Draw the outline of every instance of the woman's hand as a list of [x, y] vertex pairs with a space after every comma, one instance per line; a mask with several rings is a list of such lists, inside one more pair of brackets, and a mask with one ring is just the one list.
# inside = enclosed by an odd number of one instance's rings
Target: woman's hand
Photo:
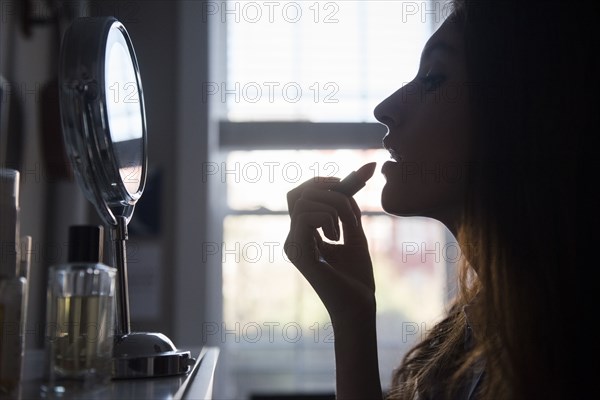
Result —
[[[354, 199], [332, 190], [340, 181], [336, 178], [314, 178], [300, 185], [288, 193], [287, 197], [291, 223], [290, 231], [286, 240], [285, 249], [287, 256], [311, 284], [329, 312], [333, 325], [344, 324], [365, 318], [373, 318], [375, 313], [375, 289], [372, 266], [367, 243], [361, 224], [361, 212]], [[342, 222], [344, 244], [333, 244], [323, 241], [316, 228], [321, 228], [326, 237], [333, 241], [340, 240], [339, 220]]]
[[[314, 288], [328, 310], [334, 328], [336, 373], [336, 399], [382, 399], [378, 365], [375, 314], [375, 289], [372, 266], [365, 235], [362, 228], [360, 210], [353, 198], [331, 190], [339, 184], [339, 180], [330, 178], [315, 178], [302, 184], [288, 193], [288, 206], [291, 217], [291, 227], [285, 245], [286, 254]], [[323, 241], [317, 229], [321, 227], [326, 237], [335, 241], [340, 239], [339, 220], [342, 221], [344, 244], [331, 244]]]

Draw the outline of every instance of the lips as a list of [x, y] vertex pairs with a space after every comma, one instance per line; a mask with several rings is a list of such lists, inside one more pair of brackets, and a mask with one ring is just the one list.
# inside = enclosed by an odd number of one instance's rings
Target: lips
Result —
[[393, 161], [391, 160], [384, 163], [381, 169], [381, 173], [385, 176], [398, 173], [402, 168], [402, 164], [399, 162]]
[[398, 151], [392, 148], [388, 148], [388, 150], [392, 159], [397, 162], [399, 162], [401, 161], [403, 157], [400, 155]]
[[403, 157], [402, 156], [397, 149], [392, 146], [390, 142], [391, 142], [390, 136], [389, 134], [384, 137], [383, 142], [383, 146], [385, 149], [389, 151], [391, 157], [394, 161], [399, 162], [401, 161]]
[[394, 170], [398, 170], [404, 157], [401, 155], [396, 146], [400, 144], [397, 141], [398, 138], [392, 139], [389, 133], [383, 138], [383, 146], [390, 154], [392, 160], [384, 163], [381, 169], [382, 174], [387, 177], [391, 173], [395, 173]]

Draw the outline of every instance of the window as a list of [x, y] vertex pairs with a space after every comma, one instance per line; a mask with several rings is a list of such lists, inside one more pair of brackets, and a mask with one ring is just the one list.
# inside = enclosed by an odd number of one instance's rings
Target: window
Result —
[[[216, 304], [222, 304], [221, 319], [204, 326], [205, 341], [221, 346], [221, 378], [216, 384], [215, 397], [247, 398], [260, 393], [333, 393], [335, 385], [332, 329], [325, 309], [308, 283], [285, 257], [283, 246], [289, 223], [286, 201], [287, 190], [316, 175], [342, 177], [367, 162], [378, 161], [379, 166], [390, 156], [380, 148], [385, 128], [374, 121], [373, 107], [415, 76], [421, 49], [434, 28], [435, 18], [426, 18], [426, 13], [436, 11], [431, 2], [367, 1], [226, 2], [209, 3], [205, 11], [214, 34], [212, 79], [203, 84], [203, 98], [208, 102], [218, 126], [218, 151], [203, 172], [203, 178], [211, 184], [216, 235], [220, 238], [204, 250], [211, 267], [221, 268], [222, 290]], [[457, 249], [450, 244], [444, 227], [431, 219], [393, 218], [384, 214], [378, 201], [384, 179], [378, 173], [355, 198], [365, 213], [364, 221], [375, 269], [378, 305], [378, 339], [381, 375], [384, 388], [389, 385], [392, 369], [398, 365], [404, 352], [443, 314], [450, 278], [448, 271]]]
[[227, 28], [227, 94], [220, 92], [227, 97], [227, 118], [232, 121], [265, 120], [308, 120], [314, 122], [332, 121], [373, 122], [372, 110], [377, 103], [390, 94], [390, 88], [397, 88], [414, 77], [423, 43], [431, 32], [431, 26], [416, 17], [402, 21], [407, 2], [373, 1], [327, 1], [273, 2], [278, 5], [270, 10], [258, 3], [230, 1], [226, 16]]

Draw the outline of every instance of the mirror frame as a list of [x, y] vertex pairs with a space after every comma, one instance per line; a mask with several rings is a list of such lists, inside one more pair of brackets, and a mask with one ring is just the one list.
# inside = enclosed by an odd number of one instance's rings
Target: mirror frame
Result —
[[[109, 225], [117, 225], [117, 217], [124, 217], [129, 223], [136, 203], [142, 195], [145, 186], [147, 170], [147, 132], [144, 99], [139, 67], [131, 39], [123, 24], [113, 17], [81, 17], [74, 20], [63, 36], [59, 69], [59, 95], [64, 142], [75, 176], [87, 199], [93, 203], [103, 221]], [[128, 191], [118, 168], [119, 163], [111, 137], [105, 84], [106, 54], [108, 35], [111, 30], [117, 30], [121, 33], [132, 61], [137, 85], [142, 131], [142, 151], [140, 181], [138, 189], [134, 194]]]

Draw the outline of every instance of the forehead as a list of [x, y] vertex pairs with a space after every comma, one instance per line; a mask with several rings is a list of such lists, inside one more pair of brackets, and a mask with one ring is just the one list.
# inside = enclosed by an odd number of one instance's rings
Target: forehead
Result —
[[457, 23], [452, 19], [448, 17], [430, 38], [427, 42], [422, 53], [423, 58], [429, 55], [433, 50], [442, 49], [454, 52], [458, 52], [462, 51], [463, 44], [461, 32]]

